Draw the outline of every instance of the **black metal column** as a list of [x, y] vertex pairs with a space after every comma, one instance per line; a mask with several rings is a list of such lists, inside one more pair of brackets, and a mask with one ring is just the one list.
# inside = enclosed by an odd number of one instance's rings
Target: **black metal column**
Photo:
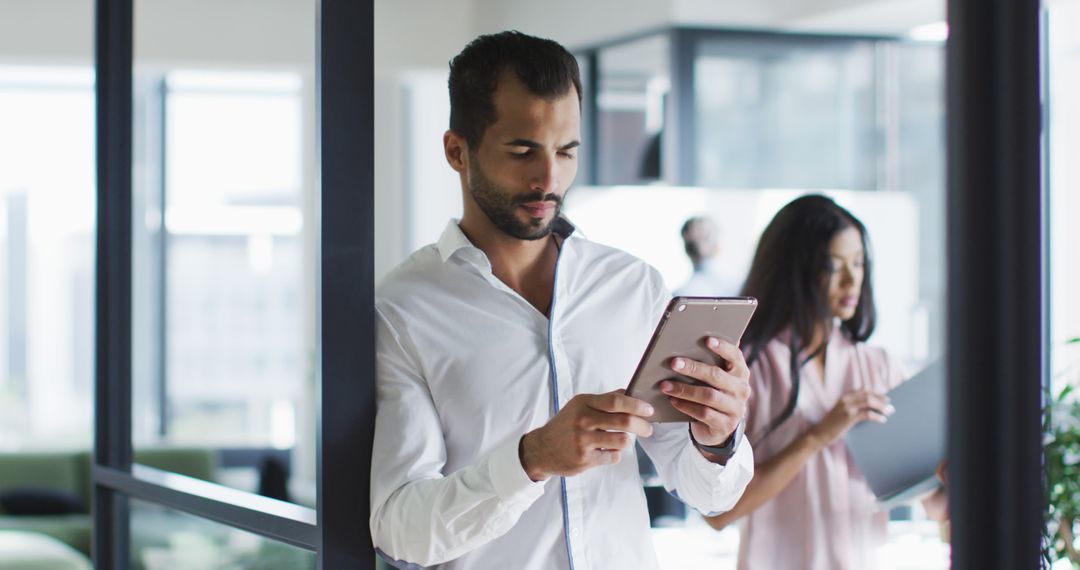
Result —
[[[132, 459], [131, 438], [131, 294], [132, 128], [132, 0], [96, 0], [95, 64], [96, 68], [97, 228], [95, 313], [95, 410], [94, 465], [129, 472]], [[120, 570], [128, 567], [128, 504], [125, 496], [102, 484], [95, 475], [93, 493], [93, 512], [94, 526], [93, 555], [96, 568]]]
[[318, 472], [318, 523], [322, 533], [318, 565], [320, 569], [375, 568], [375, 559], [368, 526], [370, 466], [375, 415], [374, 352], [373, 111], [373, 2], [353, 0], [321, 0], [319, 18], [318, 93], [319, 108], [321, 251], [321, 298], [319, 331], [321, 350], [320, 410]]
[[590, 50], [582, 57], [587, 63], [586, 76], [584, 80], [582, 99], [583, 139], [582, 143], [586, 150], [587, 162], [584, 166], [586, 171], [578, 175], [588, 185], [596, 185], [600, 183], [599, 177], [600, 149], [599, 95], [600, 91], [600, 58], [597, 50]]
[[[695, 60], [701, 35], [692, 30], [676, 29], [670, 32], [670, 68], [672, 88], [671, 98], [674, 108], [674, 136], [665, 133], [662, 146], [665, 150], [660, 159], [663, 165], [675, 165], [673, 171], [667, 171], [662, 167], [665, 183], [689, 186], [697, 184], [697, 138], [695, 88]], [[677, 158], [674, 163], [663, 156], [672, 153]], [[668, 114], [665, 120], [673, 115]]]
[[948, 10], [950, 33], [947, 48], [948, 191], [948, 313], [951, 510], [953, 567], [964, 569], [1022, 569], [1039, 567], [1043, 504], [1041, 471], [1040, 396], [1045, 370], [1044, 354], [1045, 290], [1043, 211], [1044, 194], [1040, 178], [1039, 0], [950, 0]]

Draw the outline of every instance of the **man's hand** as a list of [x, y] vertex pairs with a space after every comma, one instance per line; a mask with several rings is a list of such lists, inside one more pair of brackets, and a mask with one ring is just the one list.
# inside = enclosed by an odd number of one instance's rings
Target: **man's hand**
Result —
[[621, 460], [621, 452], [632, 443], [631, 434], [649, 438], [653, 429], [646, 418], [653, 413], [652, 406], [641, 400], [624, 395], [624, 389], [602, 394], [580, 394], [571, 399], [555, 417], [542, 427], [528, 433], [521, 439], [519, 454], [523, 467], [532, 481], [542, 481], [554, 476], [572, 476], [597, 466], [616, 463]]
[[701, 445], [716, 446], [721, 445], [729, 438], [745, 415], [748, 400], [751, 391], [749, 385], [749, 371], [741, 351], [734, 345], [709, 337], [705, 344], [724, 361], [723, 366], [712, 365], [684, 358], [673, 358], [671, 364], [672, 369], [682, 375], [701, 381], [705, 385], [693, 385], [683, 382], [667, 380], [661, 382], [661, 391], [671, 397], [672, 405], [695, 420], [689, 425], [694, 438]]

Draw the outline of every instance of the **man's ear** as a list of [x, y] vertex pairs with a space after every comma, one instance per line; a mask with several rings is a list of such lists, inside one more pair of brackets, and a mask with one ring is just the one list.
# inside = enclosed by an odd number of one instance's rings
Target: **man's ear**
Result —
[[443, 140], [445, 157], [451, 168], [460, 173], [466, 173], [468, 168], [467, 158], [468, 152], [468, 144], [462, 136], [452, 130], [447, 130], [444, 134]]

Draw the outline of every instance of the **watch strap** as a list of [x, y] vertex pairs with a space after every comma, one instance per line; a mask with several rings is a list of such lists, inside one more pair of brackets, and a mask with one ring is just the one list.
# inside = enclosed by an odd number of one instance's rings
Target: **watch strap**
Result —
[[744, 424], [741, 420], [736, 428], [725, 442], [718, 446], [710, 446], [699, 443], [694, 437], [692, 430], [688, 428], [691, 440], [699, 450], [716, 456], [725, 461], [734, 455], [743, 437], [744, 428]]

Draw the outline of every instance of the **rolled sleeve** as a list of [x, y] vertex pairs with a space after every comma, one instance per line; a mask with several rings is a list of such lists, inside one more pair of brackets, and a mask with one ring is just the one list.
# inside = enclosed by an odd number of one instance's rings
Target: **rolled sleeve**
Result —
[[710, 462], [691, 445], [684, 455], [689, 465], [687, 471], [701, 474], [702, 482], [701, 494], [703, 499], [708, 494], [708, 500], [700, 507], [694, 507], [705, 515], [716, 515], [730, 510], [736, 504], [754, 474], [754, 463], [752, 445], [744, 438], [733, 456], [723, 465]]

